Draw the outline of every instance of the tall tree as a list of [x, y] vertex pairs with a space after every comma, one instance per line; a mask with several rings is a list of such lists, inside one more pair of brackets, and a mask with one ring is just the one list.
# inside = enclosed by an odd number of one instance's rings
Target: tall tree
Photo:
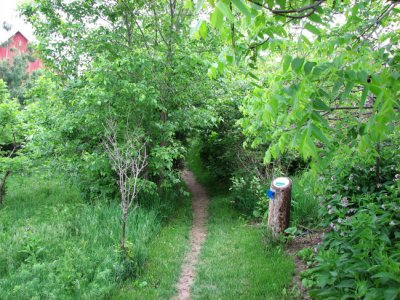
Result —
[[265, 163], [289, 150], [297, 151], [306, 158], [311, 158], [314, 166], [322, 167], [321, 161], [329, 162], [328, 157], [339, 147], [354, 149], [376, 156], [378, 166], [380, 142], [398, 127], [399, 111], [399, 37], [395, 30], [399, 20], [398, 1], [327, 1], [235, 0], [214, 1], [197, 1], [200, 7], [212, 7], [208, 22], [211, 27], [219, 29], [221, 35], [232, 48], [224, 56], [232, 58], [219, 61], [220, 65], [232, 63], [242, 66], [246, 65], [249, 76], [257, 86], [243, 103], [244, 118], [240, 121], [244, 132], [253, 147], [266, 146]]
[[[108, 186], [112, 177], [104, 151], [99, 145], [103, 135], [103, 125], [109, 118], [118, 122], [121, 131], [128, 123], [131, 129], [141, 127], [148, 138], [148, 166], [146, 170], [147, 179], [158, 183], [159, 188], [173, 185], [178, 179], [175, 169], [176, 163], [185, 153], [186, 136], [196, 127], [192, 124], [206, 125], [210, 117], [203, 110], [205, 99], [212, 97], [212, 81], [205, 76], [208, 66], [205, 61], [213, 56], [214, 39], [209, 45], [201, 46], [199, 41], [188, 41], [190, 19], [194, 9], [185, 1], [73, 1], [36, 0], [22, 7], [23, 13], [35, 28], [41, 54], [46, 64], [55, 74], [59, 83], [55, 92], [63, 108], [62, 118], [51, 130], [59, 130], [62, 134], [53, 134], [54, 138], [60, 139], [54, 150], [73, 158], [65, 168], [72, 169], [78, 166], [88, 174], [87, 180], [102, 182], [101, 186]], [[97, 187], [93, 181], [91, 187]]]

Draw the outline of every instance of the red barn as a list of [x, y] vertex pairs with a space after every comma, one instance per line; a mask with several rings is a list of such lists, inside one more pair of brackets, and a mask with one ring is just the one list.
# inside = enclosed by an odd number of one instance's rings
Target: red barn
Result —
[[[28, 39], [20, 32], [18, 31], [13, 35], [4, 43], [4, 47], [0, 47], [0, 60], [8, 59], [9, 63], [12, 63], [12, 57], [28, 52]], [[32, 62], [28, 62], [27, 72], [31, 73], [35, 70], [43, 67], [39, 59], [34, 59], [36, 60]]]

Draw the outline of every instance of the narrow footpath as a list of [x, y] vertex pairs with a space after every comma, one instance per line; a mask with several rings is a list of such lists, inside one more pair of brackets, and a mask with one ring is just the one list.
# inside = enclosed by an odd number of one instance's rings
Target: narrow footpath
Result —
[[206, 238], [207, 232], [206, 221], [207, 223], [208, 214], [209, 198], [206, 191], [196, 180], [192, 172], [187, 170], [185, 170], [182, 175], [184, 181], [192, 194], [193, 220], [193, 225], [190, 234], [190, 249], [186, 255], [182, 267], [180, 276], [177, 287], [177, 294], [173, 299], [185, 300], [190, 299], [191, 292], [191, 288], [194, 282], [196, 272], [195, 269], [201, 249], [202, 245]]

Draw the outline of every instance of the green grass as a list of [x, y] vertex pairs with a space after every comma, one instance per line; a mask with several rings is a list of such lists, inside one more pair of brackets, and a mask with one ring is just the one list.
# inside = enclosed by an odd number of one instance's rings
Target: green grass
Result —
[[246, 224], [230, 206], [229, 197], [221, 195], [211, 198], [210, 216], [207, 239], [204, 245], [197, 270], [197, 276], [193, 290], [193, 299], [282, 299], [282, 291], [290, 284], [294, 268], [293, 261], [277, 248], [267, 250], [262, 238], [262, 233], [260, 228]]
[[289, 286], [294, 269], [294, 262], [278, 247], [267, 247], [263, 238], [262, 229], [258, 226], [248, 225], [232, 207], [231, 201], [225, 185], [221, 183], [203, 170], [195, 145], [189, 154], [188, 166], [193, 171], [200, 182], [206, 186], [211, 195], [210, 214], [208, 225], [208, 235], [202, 250], [197, 269], [197, 275], [192, 292], [193, 299], [284, 299], [283, 290]]
[[123, 279], [130, 275], [139, 278], [153, 250], [149, 250], [149, 245], [160, 230], [159, 214], [153, 210], [137, 209], [128, 215], [127, 238], [132, 244], [131, 251], [132, 260], [131, 273], [127, 275], [125, 266], [119, 258], [118, 248], [120, 233], [120, 208], [118, 203], [107, 203], [87, 204], [81, 198], [77, 189], [62, 178], [42, 179], [35, 177], [14, 176], [10, 179], [4, 205], [0, 210], [0, 299], [109, 299], [119, 288]]
[[291, 222], [290, 226], [294, 226], [301, 225], [305, 226], [310, 227], [316, 226], [319, 220], [318, 212], [319, 208], [319, 204], [315, 195], [315, 191], [319, 188], [318, 186], [318, 182], [313, 174], [309, 173], [305, 173], [300, 176], [297, 176], [293, 178], [291, 210]]
[[188, 242], [189, 232], [192, 221], [192, 217], [190, 201], [186, 201], [179, 209], [174, 219], [162, 229], [160, 233], [150, 248], [148, 260], [143, 276], [136, 281], [128, 282], [112, 299], [168, 299], [176, 293], [176, 286], [180, 273], [181, 267], [185, 254], [188, 249]]

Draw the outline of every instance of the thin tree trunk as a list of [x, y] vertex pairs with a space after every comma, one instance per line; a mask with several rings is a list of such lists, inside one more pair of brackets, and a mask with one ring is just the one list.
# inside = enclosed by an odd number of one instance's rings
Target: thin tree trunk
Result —
[[6, 170], [5, 174], [4, 174], [2, 179], [0, 183], [0, 205], [4, 204], [3, 203], [5, 192], [5, 187], [6, 181], [8, 177], [11, 173], [11, 171], [10, 170]]
[[121, 230], [122, 228], [121, 237], [121, 249], [123, 253], [125, 253], [126, 247], [125, 248], [126, 234], [126, 225], [127, 213], [123, 212], [122, 217], [122, 225]]

